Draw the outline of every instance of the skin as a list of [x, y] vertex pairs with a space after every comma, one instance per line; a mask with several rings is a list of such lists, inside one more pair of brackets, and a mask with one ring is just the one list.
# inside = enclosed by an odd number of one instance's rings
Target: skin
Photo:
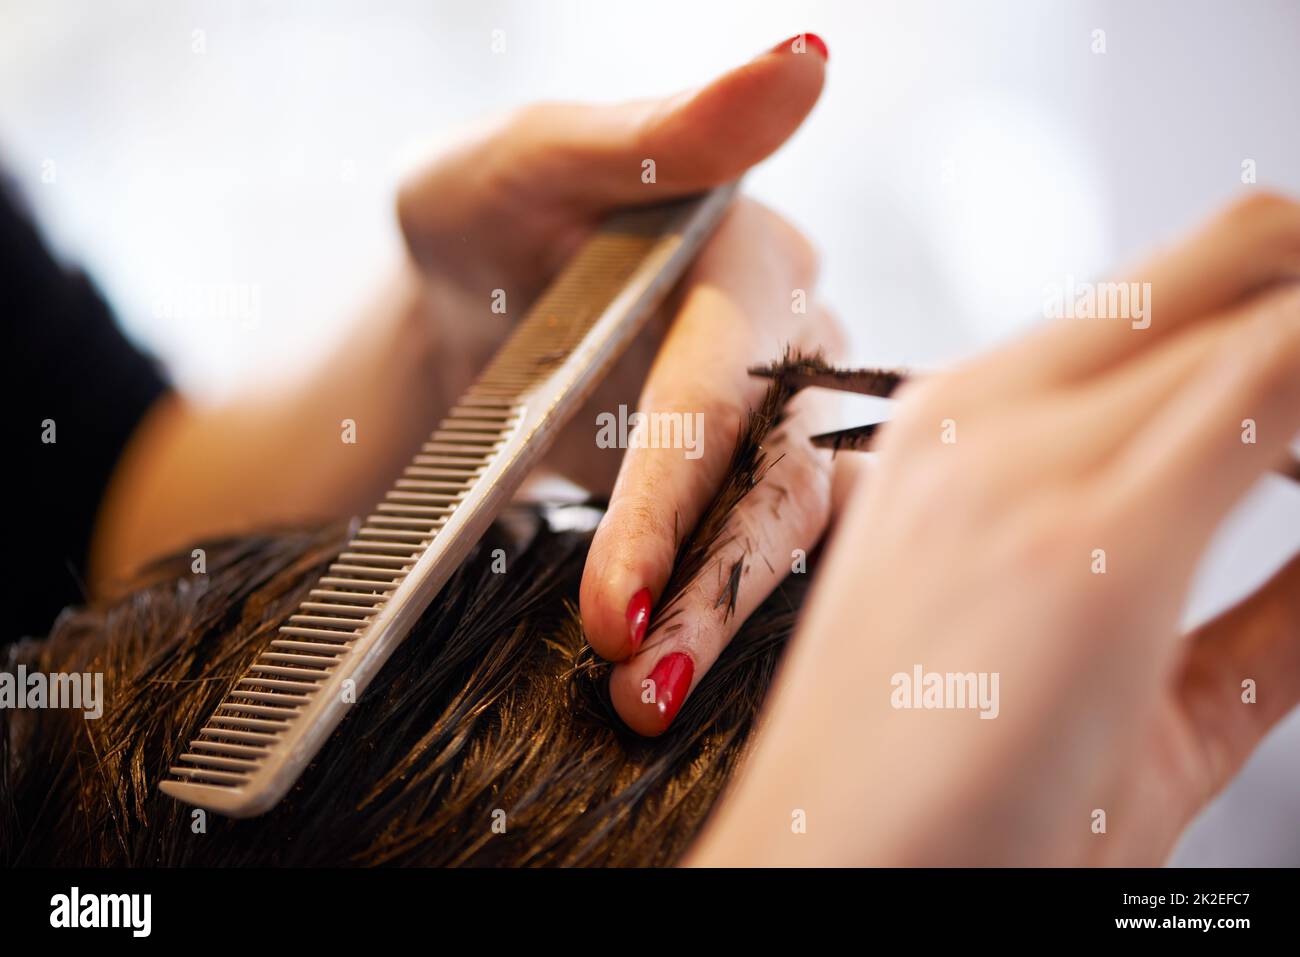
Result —
[[[558, 444], [553, 465], [594, 490], [614, 489], [582, 582], [582, 616], [595, 649], [619, 663], [610, 686], [618, 712], [639, 732], [660, 733], [663, 719], [641, 700], [642, 682], [658, 659], [677, 650], [693, 656], [696, 685], [744, 619], [786, 571], [791, 550], [812, 546], [833, 514], [842, 515], [802, 626], [788, 656], [749, 762], [692, 856], [693, 863], [1159, 863], [1192, 816], [1230, 779], [1266, 731], [1300, 700], [1300, 560], [1293, 560], [1256, 594], [1188, 637], [1177, 630], [1193, 567], [1216, 524], [1300, 427], [1300, 303], [1280, 282], [1300, 276], [1300, 214], [1290, 201], [1264, 195], [1236, 207], [1132, 276], [1153, 283], [1157, 313], [1149, 330], [1095, 320], [1058, 324], [905, 391], [871, 468], [854, 455], [830, 462], [803, 442], [821, 416], [815, 392], [797, 397], [788, 426], [767, 447], [779, 466], [734, 515], [720, 565], [749, 558], [735, 617], [718, 611], [715, 567], [682, 598], [684, 628], [648, 635], [634, 654], [625, 608], [641, 587], [660, 597], [677, 541], [717, 487], [740, 414], [759, 392], [744, 367], [771, 359], [787, 344], [837, 350], [841, 334], [814, 294], [816, 259], [806, 241], [776, 214], [743, 200], [724, 222], [677, 295]], [[688, 193], [731, 179], [778, 148], [813, 107], [824, 79], [825, 61], [813, 50], [764, 54], [700, 90], [663, 100], [613, 106], [537, 105], [464, 137], [403, 188], [397, 210], [411, 256], [337, 358], [282, 389], [207, 409], [173, 396], [142, 423], [108, 491], [94, 541], [92, 575], [100, 588], [151, 558], [201, 537], [366, 510], [499, 342], [515, 316], [495, 316], [485, 307], [496, 287], [527, 303], [610, 208]], [[890, 676], [920, 663], [929, 671], [997, 671], [1004, 694], [996, 721], [960, 711], [898, 711], [890, 706]], [[593, 417], [623, 402], [645, 410], [705, 413], [705, 456], [694, 461], [673, 450], [596, 450]], [[339, 442], [340, 419], [358, 422], [360, 449]], [[1258, 445], [1240, 443], [1240, 420], [1258, 421]], [[656, 158], [658, 183], [640, 183], [641, 159]], [[792, 290], [809, 291], [807, 314], [790, 312]], [[1243, 679], [1259, 682], [1258, 704], [1241, 703]], [[1091, 573], [1094, 548], [1108, 553], [1107, 575]], [[958, 443], [940, 442], [942, 420], [957, 423]], [[1107, 811], [1107, 833], [1092, 833], [1094, 809]], [[791, 833], [793, 810], [805, 812], [807, 833]]]
[[[692, 855], [693, 864], [1155, 865], [1164, 861], [1187, 822], [1230, 780], [1269, 728], [1300, 702], [1300, 555], [1238, 606], [1187, 636], [1178, 627], [1196, 564], [1228, 509], [1285, 454], [1300, 420], [1300, 205], [1279, 197], [1256, 194], [1124, 279], [1152, 283], [1153, 323], [1142, 331], [1121, 320], [1078, 320], [1048, 325], [1018, 342], [903, 390], [870, 476], [853, 488], [747, 765]], [[982, 720], [971, 710], [906, 710], [891, 706], [891, 677], [920, 663], [926, 671], [999, 673], [1001, 706], [995, 720]], [[1257, 422], [1257, 443], [1242, 443], [1242, 421]], [[943, 422], [955, 421], [957, 442], [942, 442]], [[1098, 548], [1107, 554], [1106, 574], [1093, 573]], [[1242, 701], [1246, 680], [1255, 682], [1257, 703]], [[1097, 809], [1106, 812], [1106, 833], [1094, 832]], [[796, 810], [805, 814], [806, 833], [793, 832]]]
[[[802, 47], [786, 42], [696, 90], [667, 98], [615, 105], [537, 104], [465, 134], [402, 187], [396, 209], [410, 257], [335, 358], [275, 391], [257, 391], [215, 408], [169, 396], [146, 417], [123, 456], [105, 496], [92, 546], [92, 587], [101, 592], [151, 559], [200, 539], [284, 523], [317, 521], [366, 512], [491, 355], [523, 310], [603, 218], [615, 208], [690, 194], [733, 179], [780, 147], [813, 108], [824, 82], [825, 56], [814, 42]], [[763, 388], [744, 370], [776, 358], [787, 344], [838, 350], [840, 330], [815, 297], [816, 256], [796, 228], [755, 202], [742, 199], [732, 209], [678, 291], [558, 441], [548, 465], [592, 491], [612, 494], [609, 513], [596, 536], [581, 591], [582, 615], [594, 648], [620, 664], [611, 686], [616, 707], [634, 729], [652, 735], [664, 729], [656, 709], [642, 704], [640, 683], [660, 653], [683, 649], [694, 656], [696, 682], [790, 563], [751, 560], [737, 615], [726, 619], [705, 590], [694, 588], [682, 603], [688, 627], [671, 642], [648, 641], [634, 659], [625, 615], [630, 597], [644, 587], [657, 594], [670, 574], [676, 542], [695, 520], [725, 471], [739, 421]], [[785, 485], [803, 489], [776, 524], [757, 517], [771, 506], [766, 488], [735, 517], [753, 551], [781, 555], [812, 546], [824, 530], [830, 507], [830, 457], [804, 443], [823, 397], [800, 398], [782, 442], [771, 447]], [[624, 404], [633, 409], [704, 413], [704, 456], [688, 459], [680, 448], [624, 453], [596, 447], [596, 416]], [[507, 315], [490, 311], [495, 289], [507, 291]], [[356, 422], [357, 444], [341, 442], [342, 420]], [[808, 293], [806, 313], [790, 309], [795, 288]], [[656, 183], [640, 179], [645, 157], [656, 160]]]

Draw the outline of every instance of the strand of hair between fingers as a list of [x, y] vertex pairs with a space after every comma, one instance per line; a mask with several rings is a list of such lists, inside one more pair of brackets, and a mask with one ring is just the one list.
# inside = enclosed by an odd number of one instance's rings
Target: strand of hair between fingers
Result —
[[[723, 484], [705, 509], [695, 527], [683, 537], [677, 550], [672, 572], [661, 597], [661, 611], [642, 649], [654, 646], [653, 633], [669, 634], [675, 619], [682, 611], [680, 600], [728, 539], [723, 540], [731, 517], [739, 505], [781, 458], [769, 462], [763, 443], [781, 423], [785, 405], [797, 390], [779, 373], [782, 368], [796, 368], [809, 360], [801, 354], [787, 348], [782, 358], [770, 367], [773, 373], [762, 398], [739, 426], [737, 438]], [[733, 613], [738, 601], [739, 577], [743, 570], [743, 556], [738, 570], [731, 570], [736, 581], [723, 591], [717, 607], [726, 604], [728, 617]]]

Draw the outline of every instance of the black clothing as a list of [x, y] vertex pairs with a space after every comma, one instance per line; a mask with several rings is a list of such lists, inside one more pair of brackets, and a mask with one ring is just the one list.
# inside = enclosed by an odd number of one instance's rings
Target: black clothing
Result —
[[24, 636], [44, 636], [62, 607], [83, 601], [87, 551], [96, 514], [107, 482], [125, 444], [147, 410], [168, 388], [156, 364], [131, 344], [118, 329], [105, 302], [85, 276], [57, 264], [26, 215], [0, 183], [0, 311], [7, 341], [4, 353], [6, 386], [16, 398], [17, 414], [9, 420], [18, 433], [9, 441], [7, 478], [16, 485], [8, 499], [16, 562], [6, 594], [10, 613], [0, 634], [0, 645]]

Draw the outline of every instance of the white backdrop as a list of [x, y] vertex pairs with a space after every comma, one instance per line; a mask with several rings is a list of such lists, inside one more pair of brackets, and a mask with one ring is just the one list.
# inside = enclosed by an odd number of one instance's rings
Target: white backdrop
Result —
[[[1295, 90], [1300, 89], [1300, 5], [1284, 2], [848, 2], [766, 2], [498, 0], [494, 2], [4, 2], [0, 2], [0, 159], [64, 254], [89, 266], [134, 336], [163, 358], [184, 388], [212, 396], [329, 348], [399, 254], [391, 200], [399, 172], [425, 143], [480, 115], [538, 98], [612, 99], [669, 92], [693, 85], [801, 30], [820, 32], [832, 51], [827, 91], [805, 127], [784, 150], [748, 178], [747, 189], [803, 225], [823, 252], [825, 294], [853, 331], [858, 359], [875, 363], [933, 364], [997, 340], [1041, 314], [1044, 285], [1098, 274], [1169, 238], [1242, 191], [1242, 160], [1254, 159], [1260, 182], [1300, 193], [1300, 127], [1295, 122]], [[1188, 834], [1174, 863], [1300, 864], [1300, 714], [1293, 714], [1233, 787]], [[1259, 582], [1300, 544], [1300, 492], [1269, 479], [1226, 526], [1201, 576], [1188, 621], [1201, 618]], [[173, 298], [191, 285], [254, 290], [255, 316], [178, 311]], [[1106, 53], [1093, 53], [1095, 29], [1105, 31]], [[492, 52], [492, 31], [504, 31], [505, 51]]]

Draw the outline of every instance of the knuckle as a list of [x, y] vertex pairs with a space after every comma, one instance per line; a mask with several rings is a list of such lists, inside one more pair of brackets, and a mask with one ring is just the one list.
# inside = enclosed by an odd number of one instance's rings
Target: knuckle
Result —
[[771, 208], [755, 200], [743, 198], [737, 202], [735, 213], [735, 227], [751, 237], [757, 237], [777, 262], [782, 263], [799, 284], [808, 287], [814, 286], [820, 267], [820, 256], [812, 241], [793, 223]]
[[838, 361], [849, 352], [849, 338], [847, 328], [835, 313], [819, 303], [815, 308], [813, 322], [807, 337], [812, 348], [819, 349], [829, 361]]
[[1234, 201], [1228, 208], [1228, 215], [1234, 219], [1252, 221], [1261, 218], [1281, 215], [1300, 216], [1300, 205], [1283, 193], [1270, 190], [1262, 190], [1252, 192], [1241, 198]]
[[825, 525], [829, 515], [831, 470], [828, 458], [813, 453], [812, 447], [799, 447], [788, 451], [773, 465], [763, 480], [774, 511], [780, 515], [782, 525], [790, 528], [800, 538], [817, 535]]
[[622, 496], [618, 506], [617, 520], [613, 527], [615, 540], [646, 539], [665, 539], [671, 541], [673, 534], [673, 529], [670, 514], [660, 507], [654, 499], [648, 496], [636, 494]]
[[782, 219], [782, 228], [774, 231], [774, 239], [780, 254], [789, 264], [789, 268], [795, 280], [809, 289], [816, 284], [820, 270], [820, 255], [810, 239], [796, 227]]
[[750, 413], [749, 406], [730, 396], [708, 395], [681, 404], [670, 411], [680, 411], [685, 414], [696, 413], [702, 415], [705, 428], [711, 439], [732, 442], [747, 420]]
[[1059, 574], [1077, 577], [1081, 570], [1086, 570], [1087, 543], [1078, 540], [1078, 536], [1041, 516], [1032, 513], [1021, 518], [1004, 556], [1007, 564], [1018, 579], [1024, 581], [1037, 581]]
[[1271, 236], [1278, 230], [1283, 236], [1300, 237], [1300, 204], [1285, 194], [1268, 190], [1252, 193], [1233, 202], [1221, 215], [1217, 225], [1234, 234], [1250, 237]]
[[[1126, 539], [1121, 530], [1131, 523], [1120, 504], [1103, 496], [1101, 486], [1085, 480], [1066, 480], [1041, 487], [1032, 495], [1007, 502], [1005, 516], [998, 522], [1007, 532], [1007, 555], [1018, 572], [1028, 580], [1059, 577], [1075, 583], [1088, 580], [1090, 565], [1114, 543]], [[1085, 589], [1073, 589], [1086, 599], [1094, 593]], [[1062, 521], [1061, 515], [1071, 515], [1070, 521]]]
[[424, 201], [424, 194], [418, 183], [410, 182], [400, 187], [395, 202], [395, 211], [400, 231], [413, 260], [421, 269], [430, 269], [435, 263], [436, 230], [428, 222], [427, 205]]
[[548, 130], [553, 126], [558, 114], [564, 107], [563, 103], [547, 100], [531, 102], [515, 107], [508, 112], [498, 129], [498, 137], [507, 137], [520, 133], [531, 133]]
[[395, 203], [395, 210], [401, 232], [409, 238], [416, 234], [416, 224], [415, 220], [416, 212], [416, 186], [414, 182], [409, 180], [401, 184], [397, 192]]
[[542, 100], [515, 107], [470, 137], [465, 144], [454, 150], [462, 175], [477, 183], [483, 194], [505, 204], [534, 202], [540, 185], [563, 179], [583, 170], [587, 162], [581, 140], [565, 134], [573, 125], [574, 105], [560, 101]]
[[905, 382], [895, 394], [896, 410], [885, 433], [909, 434], [937, 429], [942, 420], [953, 416], [955, 411], [954, 392], [945, 376]]
[[796, 277], [801, 279], [806, 285], [811, 286], [815, 283], [820, 269], [820, 257], [816, 248], [808, 237], [792, 224], [778, 217], [780, 227], [773, 230], [775, 240], [784, 257], [790, 262], [792, 271]]

